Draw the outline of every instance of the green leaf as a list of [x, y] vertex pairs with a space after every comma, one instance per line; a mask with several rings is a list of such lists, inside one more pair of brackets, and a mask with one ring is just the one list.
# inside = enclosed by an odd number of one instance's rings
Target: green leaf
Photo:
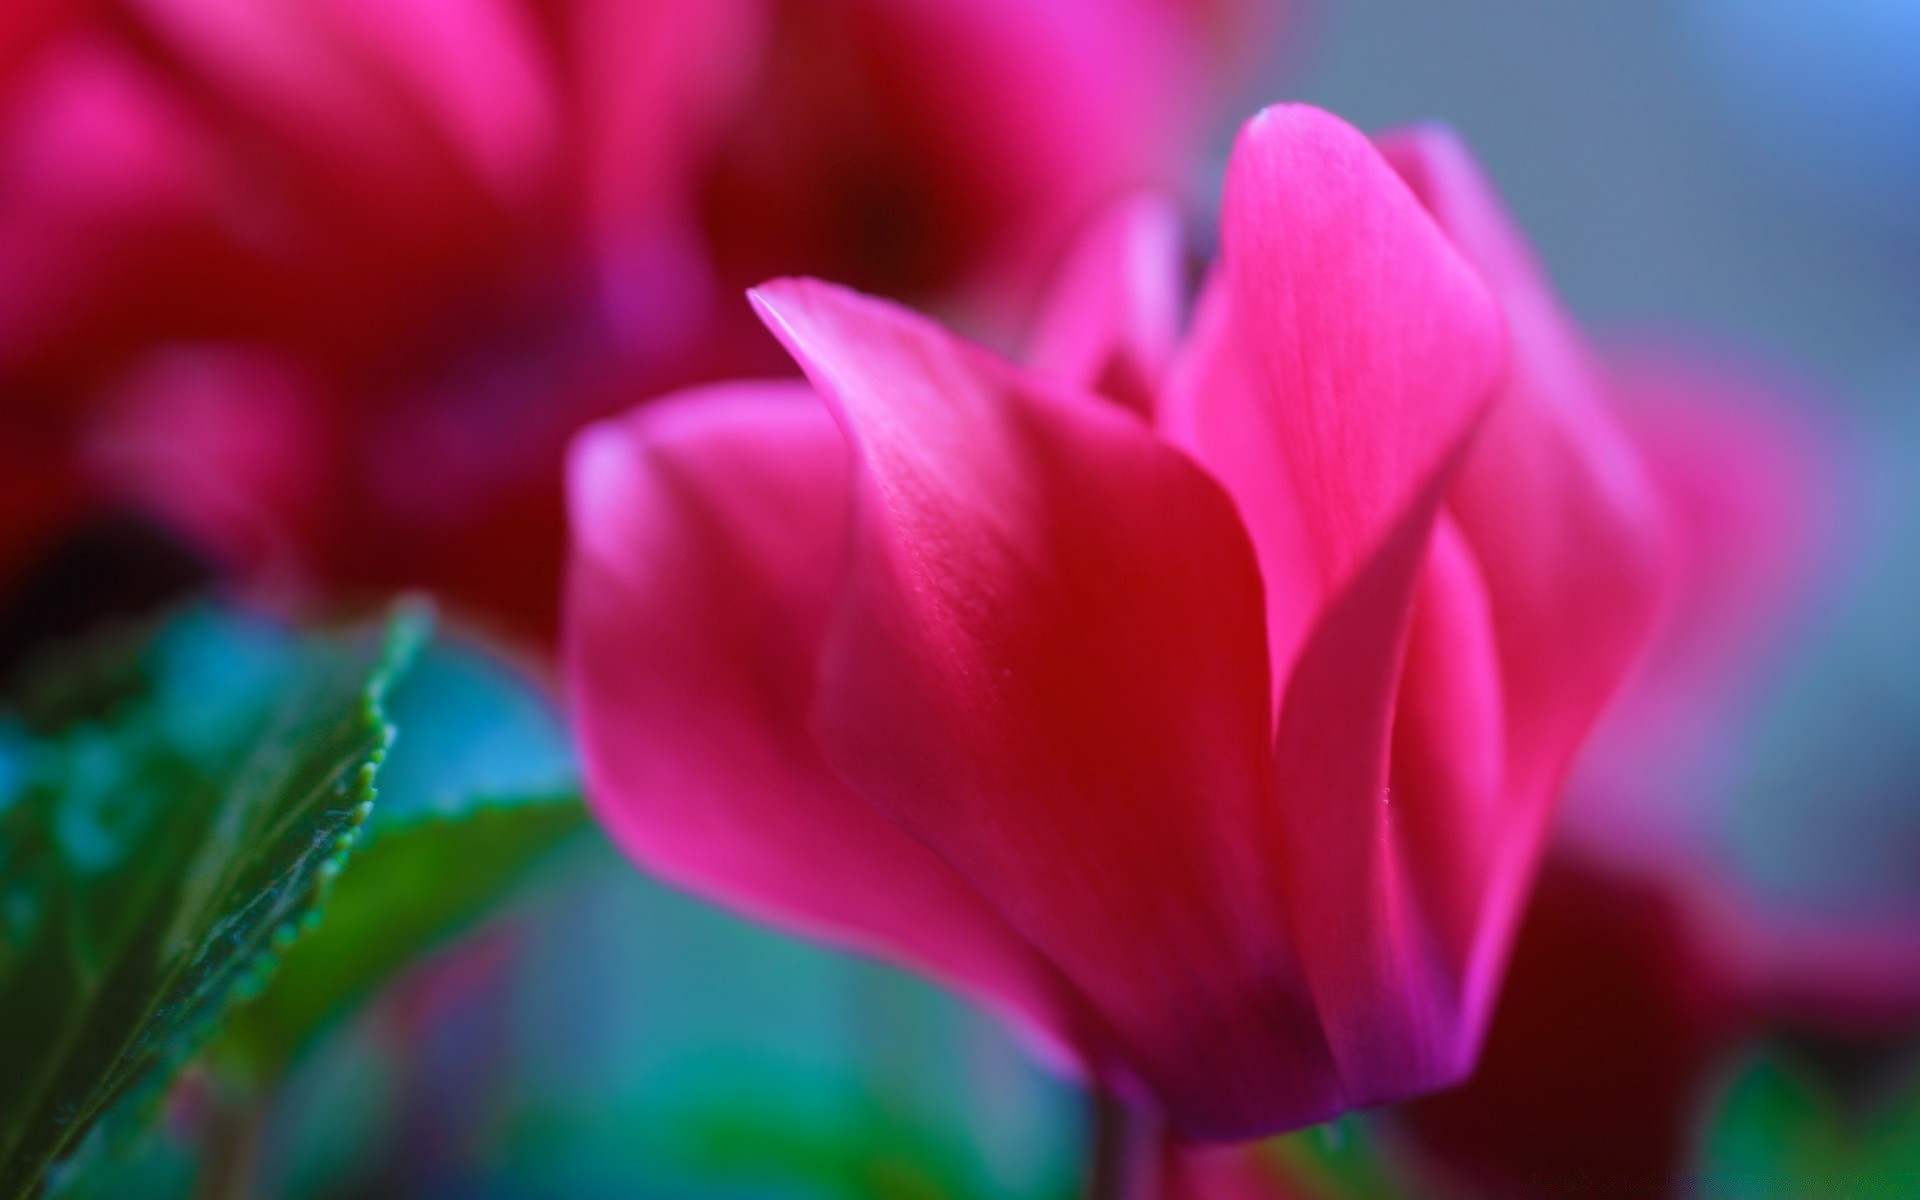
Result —
[[371, 810], [375, 776], [392, 736], [383, 700], [429, 634], [425, 614], [404, 609], [383, 632], [292, 638], [270, 625], [194, 609], [149, 633], [101, 639], [29, 669], [0, 716], [0, 1064], [0, 1198], [35, 1196], [103, 1118], [156, 1095], [176, 1069], [200, 1048], [238, 998], [258, 992], [281, 954], [317, 919], [319, 905]]
[[587, 824], [567, 735], [555, 711], [524, 679], [478, 649], [441, 643], [428, 650], [390, 700], [398, 737], [381, 775], [380, 800], [329, 902], [325, 923], [291, 950], [266, 991], [232, 1019], [215, 1057], [227, 1070], [271, 1081], [320, 1032], [422, 952], [463, 932], [554, 847]]
[[1267, 1141], [1257, 1151], [1295, 1185], [1293, 1190], [1332, 1200], [1399, 1200], [1414, 1194], [1380, 1135], [1375, 1120], [1363, 1113], [1350, 1113], [1326, 1123]]
[[[743, 1194], [787, 1194], [851, 1200], [876, 1196], [913, 1200], [973, 1200], [1010, 1194], [1005, 1183], [985, 1179], [958, 1130], [934, 1127], [867, 1097], [853, 1097], [832, 1105], [782, 1104], [771, 1095], [742, 1087], [728, 1102], [706, 1107], [694, 1105], [648, 1125], [645, 1135], [687, 1179], [707, 1188], [737, 1189]], [[1070, 1195], [1071, 1185], [1040, 1191], [1042, 1198]]]
[[1700, 1151], [1698, 1191], [1707, 1196], [1763, 1200], [1796, 1198], [1811, 1195], [1908, 1197], [1920, 1184], [1920, 1079], [1907, 1079], [1905, 1089], [1852, 1113], [1816, 1075], [1779, 1046], [1754, 1054], [1738, 1068], [1711, 1112]]

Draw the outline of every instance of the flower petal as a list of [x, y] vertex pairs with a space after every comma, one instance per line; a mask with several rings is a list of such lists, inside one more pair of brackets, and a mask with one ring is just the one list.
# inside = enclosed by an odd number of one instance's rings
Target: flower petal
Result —
[[1192, 328], [1173, 363], [1155, 418], [1162, 436], [1203, 463], [1230, 491], [1253, 540], [1262, 575], [1275, 712], [1322, 596], [1322, 585], [1288, 469], [1268, 421], [1273, 396], [1239, 325], [1224, 273], [1216, 270], [1202, 287]]
[[1437, 220], [1493, 287], [1508, 317], [1514, 359], [1507, 387], [1462, 466], [1447, 502], [1483, 574], [1497, 640], [1501, 690], [1506, 698], [1506, 779], [1499, 823], [1508, 832], [1490, 864], [1470, 973], [1469, 1024], [1483, 1026], [1560, 786], [1574, 754], [1646, 640], [1666, 581], [1665, 524], [1658, 502], [1627, 440], [1614, 421], [1578, 335], [1464, 147], [1448, 132], [1430, 127], [1389, 137], [1382, 147]]
[[1350, 581], [1391, 537], [1491, 403], [1506, 363], [1501, 317], [1483, 285], [1363, 135], [1332, 115], [1304, 106], [1275, 106], [1254, 117], [1241, 133], [1230, 165], [1223, 208], [1224, 263], [1232, 302], [1265, 386], [1261, 409], [1245, 425], [1276, 448], [1290, 470], [1317, 565], [1331, 590]]
[[868, 806], [835, 775], [815, 745], [806, 721], [821, 641], [844, 566], [848, 531], [850, 454], [823, 405], [803, 384], [720, 386], [651, 403], [636, 414], [590, 427], [574, 444], [569, 477], [574, 543], [566, 600], [562, 661], [594, 810], [623, 850], [663, 878], [783, 927], [917, 965], [1032, 1025], [1060, 1031], [1075, 1021], [1057, 977], [949, 866]]
[[1472, 1079], [1460, 1088], [1397, 1109], [1395, 1120], [1412, 1148], [1481, 1195], [1537, 1195], [1543, 1180], [1578, 1180], [1602, 1194], [1645, 1195], [1652, 1180], [1677, 1178], [1684, 1172], [1704, 1092], [1751, 1021], [1679, 897], [1643, 881], [1558, 853], [1545, 862], [1502, 991], [1497, 1018]]
[[[1444, 513], [1435, 528], [1408, 641], [1394, 721], [1390, 781], [1395, 847], [1441, 977], [1460, 980], [1483, 937], [1485, 902], [1505, 849], [1516, 836], [1505, 799], [1505, 707], [1498, 667], [1497, 637], [1486, 582], [1457, 523]], [[1460, 1009], [1470, 1014], [1483, 999], [1470, 995]], [[1477, 1043], [1477, 1033], [1462, 1038]]]
[[1204, 1137], [1245, 1136], [1322, 1118], [1337, 1109], [1326, 1056], [1280, 916], [1268, 737], [1268, 690], [1257, 566], [1227, 497], [1198, 469], [1125, 414], [1032, 376], [900, 309], [813, 281], [775, 281], [755, 294], [763, 313], [834, 407], [859, 456], [854, 563], [825, 651], [816, 722], [829, 759], [863, 796], [959, 870], [1093, 1002], [1127, 1061], [1186, 1134]]
[[576, 0], [565, 7], [559, 39], [565, 48], [576, 105], [579, 184], [594, 242], [604, 301], [615, 330], [632, 350], [669, 361], [715, 323], [736, 314], [756, 338], [759, 333], [738, 309], [738, 292], [716, 287], [699, 224], [696, 165], [727, 121], [746, 105], [764, 42], [771, 37], [772, 6], [753, 0], [707, 0], [698, 4], [652, 3], [627, 0]]
[[182, 256], [203, 248], [183, 231], [205, 200], [204, 180], [212, 157], [190, 114], [130, 54], [98, 38], [74, 37], [50, 46], [12, 80], [7, 106], [0, 113], [0, 361], [13, 381], [40, 373], [96, 378], [125, 335], [122, 324], [154, 281], [193, 269], [219, 276], [222, 264], [211, 256]]
[[1665, 517], [1630, 444], [1608, 409], [1600, 381], [1573, 326], [1465, 148], [1448, 131], [1426, 127], [1385, 140], [1383, 148], [1447, 232], [1491, 284], [1505, 309], [1512, 334], [1513, 360], [1508, 389], [1478, 439], [1449, 500], [1487, 577], [1501, 637], [1507, 689], [1514, 701], [1510, 748], [1516, 789], [1529, 795], [1553, 788], [1577, 744], [1645, 641], [1666, 571]]
[[1321, 1194], [1284, 1173], [1272, 1154], [1253, 1147], [1190, 1149], [1178, 1146], [1169, 1152], [1162, 1176], [1164, 1200], [1304, 1200]]
[[16, 72], [72, 14], [80, 0], [13, 0], [0, 13], [0, 95], [13, 83]]
[[[522, 7], [495, 0], [460, 0], [459, 5], [411, 0], [303, 0], [264, 5], [238, 0], [134, 0], [130, 7], [157, 49], [197, 73], [194, 82], [227, 99], [217, 116], [272, 129], [350, 183], [384, 196], [389, 206], [404, 212], [428, 199], [415, 191], [448, 165], [447, 152], [499, 194], [524, 200], [556, 134], [556, 102], [537, 57], [538, 41]], [[356, 167], [367, 177], [350, 178]]]
[[[1262, 113], [1243, 132], [1229, 168], [1224, 215], [1225, 305], [1257, 386], [1195, 399], [1196, 406], [1238, 401], [1245, 411], [1213, 414], [1205, 461], [1229, 483], [1254, 529], [1298, 521], [1310, 570], [1268, 584], [1313, 589], [1315, 612], [1286, 689], [1277, 728], [1277, 779], [1289, 910], [1350, 1105], [1381, 1101], [1452, 1081], [1470, 1061], [1472, 1043], [1459, 1038], [1460, 973], [1439, 939], [1430, 897], [1442, 875], [1414, 870], [1410, 863], [1465, 802], [1448, 788], [1473, 770], [1412, 782], [1388, 777], [1402, 667], [1422, 582], [1448, 600], [1433, 653], [1419, 657], [1409, 683], [1444, 689], [1431, 708], [1441, 735], [1448, 703], [1473, 697], [1472, 729], [1486, 723], [1486, 681], [1448, 677], [1455, 641], [1477, 628], [1470, 558], [1429, 544], [1453, 472], [1501, 382], [1506, 350], [1500, 314], [1482, 284], [1363, 135], [1325, 112], [1282, 106]], [[1257, 507], [1263, 461], [1292, 479], [1296, 512]], [[1429, 737], [1442, 764], [1450, 748]]]
[[1030, 359], [1040, 369], [1094, 390], [1141, 413], [1150, 414], [1173, 349], [1179, 325], [1183, 286], [1181, 230], [1178, 211], [1166, 198], [1147, 192], [1115, 205], [1099, 217], [1073, 247], [1041, 313]]
[[1557, 829], [1590, 851], [1635, 865], [1677, 858], [1689, 872], [1711, 857], [1731, 815], [1735, 789], [1715, 776], [1732, 740], [1748, 736], [1744, 699], [1764, 687], [1795, 627], [1810, 616], [1825, 584], [1844, 574], [1849, 530], [1865, 527], [1865, 512], [1848, 512], [1830, 432], [1801, 413], [1793, 389], [1759, 371], [1694, 350], [1666, 348], [1607, 363], [1609, 391], [1671, 517], [1675, 566], [1673, 600], [1657, 640], [1628, 693], [1608, 711], [1576, 773]]
[[83, 452], [89, 466], [109, 492], [139, 510], [158, 516], [236, 580], [243, 580], [256, 601], [285, 594], [301, 585], [302, 549], [322, 543], [329, 530], [328, 489], [340, 471], [328, 395], [289, 359], [263, 350], [223, 345], [178, 345], [146, 357], [92, 413]]

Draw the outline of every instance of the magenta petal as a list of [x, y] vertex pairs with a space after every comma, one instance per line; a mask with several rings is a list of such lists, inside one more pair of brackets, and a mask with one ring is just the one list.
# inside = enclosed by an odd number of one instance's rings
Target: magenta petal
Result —
[[554, 80], [540, 56], [540, 32], [525, 6], [512, 0], [354, 0], [309, 0], [315, 15], [358, 42], [369, 63], [411, 88], [420, 109], [503, 198], [526, 201], [557, 149], [559, 109]]
[[51, 47], [9, 84], [13, 89], [0, 120], [0, 360], [11, 372], [53, 343], [83, 341], [88, 317], [104, 306], [111, 313], [152, 256], [144, 251], [155, 233], [177, 229], [204, 201], [204, 183], [212, 159], [189, 110], [153, 79], [136, 57], [98, 39], [75, 38]]
[[1420, 887], [1409, 877], [1405, 811], [1433, 793], [1390, 789], [1389, 750], [1395, 727], [1394, 702], [1416, 594], [1427, 558], [1428, 540], [1448, 472], [1444, 468], [1357, 576], [1323, 610], [1301, 652], [1282, 710], [1276, 742], [1278, 786], [1285, 838], [1287, 896], [1308, 974], [1345, 1084], [1348, 1107], [1383, 1102], [1455, 1082], [1471, 1063], [1472, 1044], [1459, 1041], [1461, 970], [1442, 955]]
[[574, 542], [566, 597], [562, 662], [593, 809], [624, 851], [664, 878], [781, 926], [909, 963], [987, 999], [1031, 1025], [1060, 1032], [1074, 1023], [1058, 978], [953, 869], [868, 806], [835, 775], [814, 744], [807, 721], [821, 639], [846, 564], [851, 455], [823, 405], [804, 385], [768, 383], [718, 387], [652, 403], [631, 416], [590, 427], [573, 446], [569, 477]]
[[1769, 648], [1781, 645], [1822, 589], [1846, 564], [1848, 532], [1864, 523], [1847, 511], [1829, 434], [1796, 408], [1777, 380], [1702, 354], [1666, 349], [1608, 363], [1607, 378], [1633, 443], [1671, 516], [1679, 578], [1657, 642], [1627, 696], [1610, 711], [1595, 739], [1606, 751], [1584, 758], [1562, 827], [1594, 848], [1643, 861], [1665, 854], [1694, 855], [1725, 815], [1726, 789], [1698, 786], [1698, 773], [1678, 766], [1713, 757], [1716, 743], [1729, 736], [1741, 694], [1762, 679], [1771, 662]]
[[813, 281], [776, 281], [755, 294], [763, 313], [835, 408], [859, 457], [853, 569], [827, 643], [815, 720], [829, 759], [867, 800], [953, 865], [1093, 1002], [1123, 1058], [1187, 1134], [1242, 1137], [1325, 1117], [1339, 1107], [1324, 1048], [1284, 929], [1269, 755], [1269, 695], [1256, 561], [1229, 500], [1210, 479], [1129, 416], [1031, 376], [897, 308]]
[[1040, 315], [1031, 361], [1042, 370], [1094, 390], [1143, 414], [1150, 415], [1178, 333], [1183, 287], [1180, 217], [1171, 202], [1155, 194], [1142, 194], [1114, 206], [1093, 223], [1073, 247]]
[[1492, 285], [1508, 316], [1514, 352], [1509, 386], [1464, 465], [1449, 502], [1488, 579], [1502, 645], [1502, 669], [1515, 710], [1510, 722], [1511, 786], [1524, 793], [1551, 792], [1589, 726], [1645, 640], [1667, 568], [1665, 519], [1635, 453], [1607, 406], [1600, 381], [1580, 339], [1466, 148], [1445, 130], [1427, 127], [1385, 140], [1384, 150], [1418, 191], [1437, 220]]
[[0, 12], [0, 94], [13, 82], [15, 71], [68, 19], [82, 0], [11, 0]]
[[1260, 112], [1242, 131], [1229, 166], [1223, 210], [1223, 258], [1233, 308], [1264, 384], [1263, 410], [1245, 425], [1277, 449], [1292, 478], [1317, 565], [1331, 588], [1357, 574], [1417, 503], [1493, 399], [1506, 364], [1501, 317], [1485, 287], [1362, 133], [1327, 113], [1304, 106], [1277, 106]]
[[159, 516], [234, 576], [266, 595], [301, 583], [301, 548], [320, 537], [327, 521], [327, 490], [337, 467], [328, 404], [337, 401], [283, 355], [233, 346], [178, 346], [147, 357], [92, 414], [84, 452], [90, 469], [116, 498]]
[[774, 9], [760, 0], [704, 0], [697, 4], [576, 0], [566, 7], [566, 53], [577, 112], [575, 164], [610, 317], [618, 333], [642, 354], [668, 354], [711, 321], [718, 298], [699, 224], [696, 165], [747, 98]]
[[1257, 1147], [1201, 1148], [1176, 1147], [1170, 1150], [1164, 1163], [1162, 1200], [1305, 1200], [1321, 1194], [1289, 1179], [1270, 1154]]
[[924, 129], [955, 169], [950, 181], [968, 197], [962, 220], [993, 216], [993, 232], [965, 268], [989, 297], [1031, 296], [1076, 230], [1104, 204], [1126, 191], [1176, 182], [1219, 86], [1198, 23], [1157, 0], [968, 0], [964, 3], [887, 3], [850, 5], [875, 31], [886, 31], [903, 85], [898, 99], [929, 119]]
[[1170, 370], [1167, 385], [1155, 415], [1162, 436], [1200, 460], [1229, 489], [1252, 537], [1264, 582], [1267, 636], [1276, 713], [1299, 650], [1322, 598], [1323, 586], [1288, 470], [1273, 430], [1271, 413], [1279, 406], [1257, 361], [1247, 346], [1223, 272], [1216, 271], [1203, 286], [1190, 333]]
[[[1196, 396], [1198, 428], [1218, 431], [1200, 449], [1239, 498], [1250, 525], [1299, 522], [1309, 569], [1268, 585], [1311, 589], [1317, 609], [1285, 691], [1275, 743], [1286, 895], [1305, 965], [1350, 1105], [1382, 1101], [1449, 1082], [1470, 1062], [1471, 1044], [1460, 1037], [1461, 966], [1448, 955], [1428, 898], [1456, 887], [1447, 876], [1417, 870], [1423, 847], [1454, 813], [1484, 802], [1454, 795], [1455, 782], [1479, 783], [1484, 773], [1451, 760], [1453, 748], [1439, 743], [1416, 788], [1390, 787], [1389, 768], [1404, 657], [1435, 524], [1454, 470], [1502, 379], [1506, 346], [1500, 315], [1486, 289], [1363, 135], [1317, 109], [1284, 106], [1263, 112], [1243, 131], [1229, 169], [1224, 215], [1226, 316], [1257, 386]], [[1435, 570], [1441, 595], [1452, 595], [1431, 655], [1443, 701], [1471, 699], [1474, 709], [1462, 718], [1476, 734], [1497, 717], [1497, 697], [1481, 680], [1452, 678], [1477, 629], [1470, 558], [1441, 548]], [[1257, 492], [1282, 472], [1293, 481], [1293, 513]], [[1240, 413], [1205, 413], [1209, 405], [1234, 401], [1250, 406]], [[1432, 708], [1443, 736], [1451, 714], [1442, 702]]]
[[416, 255], [454, 231], [539, 201], [560, 146], [560, 100], [536, 25], [523, 5], [506, 0], [175, 0], [129, 0], [125, 6], [139, 43], [159, 57], [239, 154], [218, 182], [226, 188], [251, 189], [255, 169], [272, 178], [274, 202], [285, 205], [291, 233], [275, 228], [274, 235], [291, 243], [313, 235], [304, 222], [359, 238], [392, 236], [395, 255]]
[[1464, 147], [1446, 131], [1425, 128], [1388, 139], [1383, 148], [1440, 223], [1495, 289], [1509, 320], [1514, 358], [1508, 386], [1463, 465], [1448, 502], [1485, 579], [1498, 645], [1500, 687], [1506, 698], [1505, 838], [1493, 860], [1472, 967], [1473, 1023], [1482, 1026], [1562, 779], [1592, 724], [1646, 641], [1666, 581], [1665, 519], [1636, 457], [1611, 414], [1578, 335]]
[[1499, 971], [1487, 962], [1489, 934], [1506, 912], [1488, 913], [1496, 897], [1516, 903], [1530, 878], [1532, 857], [1519, 858], [1528, 871], [1510, 879], [1514, 847], [1535, 841], [1538, 818], [1527, 806], [1516, 806], [1506, 786], [1505, 699], [1502, 694], [1496, 631], [1487, 583], [1457, 523], [1444, 513], [1436, 525], [1409, 634], [1393, 728], [1389, 798], [1394, 852], [1412, 910], [1419, 913], [1419, 949], [1430, 958], [1432, 975], [1448, 997], [1438, 1013], [1447, 1025], [1446, 1044], [1462, 1067], [1477, 1045]]

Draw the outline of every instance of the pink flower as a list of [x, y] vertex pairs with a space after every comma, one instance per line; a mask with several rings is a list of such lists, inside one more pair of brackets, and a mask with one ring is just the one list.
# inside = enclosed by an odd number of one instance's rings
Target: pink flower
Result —
[[1696, 1150], [1701, 1114], [1736, 1050], [1769, 1033], [1812, 1030], [1841, 1043], [1910, 1030], [1920, 1010], [1920, 932], [1909, 922], [1814, 915], [1757, 895], [1732, 867], [1727, 843], [1740, 797], [1734, 766], [1750, 753], [1752, 702], [1815, 593], [1834, 579], [1849, 528], [1835, 437], [1788, 401], [1775, 379], [1700, 352], [1636, 354], [1610, 371], [1610, 383], [1674, 522], [1677, 562], [1668, 617], [1637, 678], [1608, 713], [1569, 784], [1566, 813], [1525, 921], [1480, 1066], [1467, 1085], [1400, 1109], [1395, 1123], [1423, 1162], [1486, 1195], [1536, 1196], [1545, 1180], [1571, 1180], [1625, 1194], [1677, 1192]]
[[[80, 0], [25, 0], [0, 21], [0, 347], [0, 368], [59, 375], [157, 338], [267, 338], [340, 365], [394, 371], [395, 343], [413, 348], [486, 300], [544, 310], [576, 302], [654, 355], [682, 348], [734, 282], [784, 270], [827, 270], [922, 300], [999, 276], [1036, 277], [1092, 208], [1133, 186], [1176, 183], [1224, 85], [1223, 53], [1242, 58], [1274, 30], [1274, 0], [1192, 5], [1171, 0], [1075, 0], [1038, 7], [1012, 0], [722, 0], [692, 6], [653, 0], [130, 0], [111, 18]], [[31, 266], [34, 286], [11, 282]]]
[[1758, 369], [1703, 352], [1668, 349], [1623, 355], [1608, 374], [1627, 426], [1674, 518], [1677, 566], [1668, 618], [1639, 677], [1599, 729], [1570, 790], [1564, 829], [1570, 841], [1625, 865], [1671, 869], [1680, 877], [1705, 871], [1728, 822], [1734, 788], [1729, 776], [1753, 697], [1823, 586], [1842, 576], [1844, 532], [1856, 523], [1842, 518], [1836, 440], [1789, 399], [1790, 390]]
[[662, 876], [776, 923], [891, 958], [954, 983], [1047, 1038], [1108, 1087], [1150, 1095], [1186, 1136], [1251, 1137], [1454, 1082], [1472, 1066], [1564, 768], [1642, 641], [1662, 579], [1661, 526], [1635, 460], [1601, 403], [1575, 338], [1461, 147], [1433, 130], [1400, 135], [1380, 149], [1327, 113], [1280, 106], [1244, 127], [1227, 173], [1223, 259], [1165, 370], [1172, 242], [1147, 208], [1121, 209], [1070, 268], [1037, 370], [1021, 368], [890, 305], [809, 280], [772, 282], [754, 300], [813, 384], [734, 383], [688, 393], [591, 429], [576, 442], [569, 474], [575, 539], [562, 654], [595, 810], [626, 851]]
[[1021, 0], [909, 3], [891, 0], [769, 4], [773, 33], [749, 102], [750, 119], [732, 121], [718, 136], [710, 169], [697, 178], [697, 201], [720, 283], [731, 289], [757, 283], [773, 272], [821, 274], [867, 291], [907, 300], [981, 294], [988, 300], [1027, 299], [1068, 238], [1096, 207], [1135, 187], [1175, 185], [1229, 80], [1219, 63], [1267, 48], [1274, 4], [1266, 0], [1215, 7], [1156, 0], [1064, 0], [1041, 6]]
[[[218, 514], [249, 513], [244, 531], [215, 530], [214, 555], [252, 563], [268, 519], [307, 578], [344, 592], [424, 585], [521, 632], [548, 633], [564, 539], [559, 466], [567, 437], [585, 421], [691, 380], [785, 367], [737, 299], [738, 288], [774, 273], [817, 270], [917, 300], [1020, 312], [1073, 228], [1106, 200], [1140, 184], [1175, 185], [1228, 73], [1218, 64], [1271, 26], [1272, 0], [1196, 5], [1163, 0], [701, 0], [128, 0], [109, 13], [82, 0], [30, 0], [0, 19], [0, 380], [15, 398], [65, 411], [127, 394], [185, 357], [251, 365], [205, 376], [205, 410], [242, 411], [300, 393], [315, 411], [288, 421], [318, 431], [299, 480], [266, 479], [266, 464], [240, 473], [260, 494], [222, 496]], [[143, 469], [185, 460], [198, 433], [144, 422]], [[151, 492], [151, 470], [124, 490]]]
[[[1832, 613], [1838, 583], [1853, 573], [1865, 501], [1845, 474], [1847, 444], [1792, 387], [1753, 365], [1670, 348], [1625, 356], [1611, 374], [1631, 431], [1675, 517], [1679, 553], [1672, 612], [1640, 676], [1603, 723], [1571, 784], [1563, 832], [1568, 849], [1665, 891], [1696, 927], [1702, 950], [1751, 1007], [1774, 1018], [1823, 1026], [1844, 1036], [1911, 1024], [1920, 1017], [1920, 929], [1909, 912], [1834, 910], [1769, 892], [1740, 864], [1739, 832], [1769, 800], [1743, 782], [1763, 696], [1779, 688], [1783, 651]], [[1843, 804], [1831, 816], [1846, 821]]]

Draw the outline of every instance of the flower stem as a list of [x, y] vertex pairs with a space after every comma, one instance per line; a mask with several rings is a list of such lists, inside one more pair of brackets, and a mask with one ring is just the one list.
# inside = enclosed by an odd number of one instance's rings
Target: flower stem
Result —
[[1090, 1097], [1091, 1135], [1085, 1200], [1158, 1200], [1165, 1138], [1164, 1128], [1154, 1113], [1130, 1105], [1104, 1090], [1095, 1090]]

